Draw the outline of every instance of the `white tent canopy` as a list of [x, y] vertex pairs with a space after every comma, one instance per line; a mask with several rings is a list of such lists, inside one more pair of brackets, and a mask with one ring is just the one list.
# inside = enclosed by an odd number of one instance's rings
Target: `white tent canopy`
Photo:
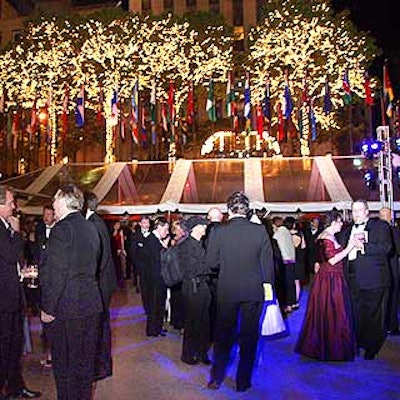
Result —
[[[381, 208], [378, 190], [372, 191], [365, 186], [363, 179], [363, 172], [374, 160], [366, 160], [362, 156], [352, 157], [335, 157], [329, 155], [321, 157], [295, 158], [268, 158], [179, 160], [173, 165], [163, 161], [153, 162], [138, 161], [128, 162], [120, 162], [108, 165], [100, 164], [60, 164], [16, 178], [6, 181], [26, 198], [20, 202], [21, 209], [28, 214], [41, 214], [43, 205], [48, 204], [60, 185], [67, 183], [74, 182], [84, 190], [92, 190], [98, 197], [100, 201], [99, 211], [108, 214], [152, 214], [160, 212], [207, 213], [210, 208], [216, 206], [225, 211], [225, 201], [233, 191], [242, 190], [250, 197], [252, 209], [275, 213], [316, 212], [325, 212], [333, 209], [342, 210], [349, 210], [354, 199], [362, 198], [368, 201], [371, 210], [376, 211]], [[395, 200], [394, 208], [399, 211], [400, 203]], [[396, 200], [398, 188], [395, 193]]]

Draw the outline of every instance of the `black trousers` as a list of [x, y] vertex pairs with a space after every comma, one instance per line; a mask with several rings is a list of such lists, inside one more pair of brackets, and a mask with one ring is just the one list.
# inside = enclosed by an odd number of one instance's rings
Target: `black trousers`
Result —
[[94, 380], [99, 380], [103, 379], [112, 375], [112, 360], [111, 347], [112, 341], [111, 337], [110, 314], [109, 309], [100, 314], [99, 332], [98, 339], [96, 356], [95, 367], [95, 371]]
[[386, 329], [392, 332], [399, 331], [399, 321], [398, 314], [399, 310], [400, 290], [400, 264], [397, 256], [390, 260], [391, 282], [389, 293], [388, 307], [387, 316], [387, 324]]
[[288, 264], [283, 264], [282, 267], [284, 277], [285, 295], [285, 305], [287, 306], [291, 306], [297, 303], [296, 297], [295, 276], [295, 263], [290, 263]]
[[184, 301], [182, 291], [182, 285], [181, 283], [171, 287], [170, 290], [171, 295], [170, 299], [171, 313], [170, 324], [176, 329], [182, 329], [184, 324]]
[[156, 336], [161, 334], [165, 313], [166, 294], [167, 290], [164, 282], [160, 280], [156, 280], [154, 281], [149, 294], [149, 308], [147, 316], [146, 332], [147, 336]]
[[385, 340], [386, 334], [385, 329], [386, 325], [385, 321], [387, 308], [388, 292], [388, 288], [366, 289], [360, 289], [355, 281], [350, 280], [350, 292], [352, 301], [357, 343], [358, 347], [363, 348], [367, 351], [375, 354], [379, 352]]
[[184, 333], [182, 347], [182, 360], [191, 360], [196, 358], [201, 359], [206, 357], [211, 342], [210, 321], [210, 312], [211, 294], [207, 283], [204, 280], [196, 289], [196, 293], [193, 292], [193, 288], [186, 288], [184, 285], [183, 296], [185, 311]]
[[[231, 351], [237, 338], [240, 349], [240, 358], [236, 375], [236, 382], [237, 386], [243, 386], [250, 385], [255, 360], [260, 329], [259, 323], [263, 304], [260, 300], [244, 302], [227, 303], [219, 302], [217, 308], [216, 339], [214, 345], [214, 357], [211, 372], [211, 380], [221, 383], [225, 376], [227, 367], [230, 360]], [[238, 320], [239, 322], [239, 330], [237, 331]]]
[[56, 383], [58, 400], [91, 400], [91, 395], [92, 383], [94, 379], [94, 371], [99, 329], [99, 315], [95, 314], [84, 318], [64, 320], [56, 320], [45, 326], [47, 334], [50, 340], [53, 364], [53, 370]]
[[23, 342], [23, 316], [21, 312], [6, 312], [0, 311], [0, 396], [3, 391], [9, 393], [16, 393], [23, 385], [23, 381], [21, 375], [21, 357]]

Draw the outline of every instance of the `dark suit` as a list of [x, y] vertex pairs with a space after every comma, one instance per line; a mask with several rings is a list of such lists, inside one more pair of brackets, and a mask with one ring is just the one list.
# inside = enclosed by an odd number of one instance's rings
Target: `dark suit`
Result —
[[98, 337], [99, 314], [103, 311], [102, 301], [96, 274], [100, 252], [100, 239], [95, 226], [84, 218], [80, 212], [72, 212], [54, 226], [47, 244], [47, 257], [41, 269], [40, 274], [42, 289], [42, 307], [43, 311], [55, 317], [54, 321], [45, 325], [47, 334], [51, 343], [54, 373], [57, 387], [58, 399], [63, 400], [90, 399]]
[[100, 238], [101, 246], [101, 255], [97, 274], [104, 310], [100, 317], [100, 330], [95, 368], [95, 379], [98, 380], [112, 375], [111, 337], [110, 316], [109, 309], [112, 295], [117, 287], [117, 281], [115, 267], [111, 251], [111, 240], [109, 232], [105, 223], [99, 215], [94, 213], [88, 219], [95, 226]]
[[240, 359], [236, 376], [237, 388], [251, 385], [251, 379], [255, 358], [260, 328], [259, 323], [264, 298], [262, 282], [274, 283], [274, 264], [271, 243], [266, 230], [263, 226], [252, 223], [245, 218], [235, 217], [215, 231], [208, 244], [207, 264], [210, 269], [219, 268], [216, 333], [214, 348], [214, 358], [211, 373], [211, 380], [221, 384], [224, 379], [231, 352], [236, 336], [237, 322], [240, 321], [239, 335]]
[[131, 248], [132, 260], [135, 266], [136, 271], [139, 276], [140, 293], [141, 293], [142, 302], [146, 315], [149, 311], [149, 300], [151, 295], [149, 286], [144, 284], [150, 280], [148, 276], [149, 272], [146, 268], [146, 259], [144, 250], [144, 246], [145, 238], [140, 228], [134, 234], [132, 238]]
[[[146, 330], [147, 336], [157, 336], [161, 334], [165, 312], [166, 293], [167, 291], [164, 281], [161, 276], [160, 254], [163, 247], [158, 238], [152, 232], [144, 241], [144, 246], [142, 251], [143, 259], [142, 270], [140, 276], [143, 281], [143, 286], [146, 293], [148, 293], [148, 308]], [[142, 273], [144, 270], [146, 273]]]
[[[378, 219], [369, 218], [364, 230], [368, 233], [368, 243], [364, 244], [365, 254], [358, 253], [357, 258], [353, 261], [346, 260], [344, 264], [344, 271], [349, 284], [351, 294], [358, 346], [365, 349], [368, 354], [374, 355], [379, 351], [383, 344], [385, 339], [385, 318], [387, 306], [388, 291], [390, 284], [390, 271], [388, 263], [388, 256], [391, 250], [392, 242], [389, 224]], [[351, 225], [344, 230], [343, 245], [348, 243], [351, 233], [353, 225]]]
[[392, 250], [389, 256], [389, 261], [391, 277], [391, 283], [390, 285], [389, 296], [387, 318], [387, 330], [392, 333], [397, 333], [399, 330], [399, 322], [398, 313], [399, 309], [400, 289], [400, 265], [399, 261], [400, 257], [400, 228], [392, 226], [390, 228], [392, 236], [393, 244]]
[[21, 374], [21, 365], [20, 360], [21, 356], [23, 339], [22, 320], [21, 288], [17, 271], [17, 262], [23, 249], [23, 241], [19, 233], [11, 234], [0, 219], [0, 393], [7, 385], [9, 393], [16, 393], [23, 385]]

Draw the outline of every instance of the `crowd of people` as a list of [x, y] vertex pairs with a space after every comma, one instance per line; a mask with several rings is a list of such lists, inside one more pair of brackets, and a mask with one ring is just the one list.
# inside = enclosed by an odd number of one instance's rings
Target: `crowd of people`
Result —
[[[113, 222], [109, 227], [97, 213], [98, 199], [93, 192], [84, 192], [72, 184], [58, 189], [51, 205], [44, 207], [41, 221], [16, 217], [17, 206], [11, 189], [0, 185], [0, 399], [41, 397], [41, 392], [27, 389], [21, 375], [21, 355], [28, 335], [23, 323], [27, 312], [39, 315], [42, 323], [43, 367], [52, 367], [59, 399], [93, 399], [97, 380], [112, 376], [110, 308], [113, 293], [118, 287], [131, 287], [140, 294], [146, 318], [145, 334], [150, 341], [166, 336], [167, 322], [182, 335], [181, 361], [189, 365], [203, 364], [211, 366], [208, 388], [216, 391], [224, 381], [233, 346], [238, 343], [240, 350], [236, 378], [236, 391], [243, 392], [251, 388], [264, 302], [277, 297], [283, 315], [288, 319], [300, 307], [303, 285], [309, 285], [310, 292], [303, 322], [294, 351], [304, 356], [323, 361], [351, 361], [364, 349], [364, 359], [373, 360], [381, 349], [388, 334], [398, 334], [400, 231], [392, 222], [392, 212], [384, 207], [377, 218], [370, 217], [367, 202], [359, 199], [352, 204], [352, 221], [344, 221], [343, 214], [334, 211], [308, 221], [287, 217], [260, 218], [250, 207], [249, 199], [241, 192], [235, 192], [227, 199], [227, 216], [214, 206], [207, 215], [176, 218], [171, 222], [161, 216], [153, 219], [143, 214], [136, 223]], [[174, 247], [182, 276], [181, 281], [168, 287], [162, 276], [162, 254], [170, 247]], [[32, 274], [32, 266], [36, 267], [39, 276]]]

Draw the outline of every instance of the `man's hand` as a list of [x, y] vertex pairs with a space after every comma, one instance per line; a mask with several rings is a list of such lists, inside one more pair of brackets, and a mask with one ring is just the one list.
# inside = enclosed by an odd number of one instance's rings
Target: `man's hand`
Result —
[[7, 221], [12, 229], [13, 231], [18, 232], [20, 231], [20, 222], [18, 218], [14, 216], [10, 216]]
[[55, 317], [43, 311], [41, 311], [41, 321], [44, 323], [50, 323], [54, 321], [55, 319]]

